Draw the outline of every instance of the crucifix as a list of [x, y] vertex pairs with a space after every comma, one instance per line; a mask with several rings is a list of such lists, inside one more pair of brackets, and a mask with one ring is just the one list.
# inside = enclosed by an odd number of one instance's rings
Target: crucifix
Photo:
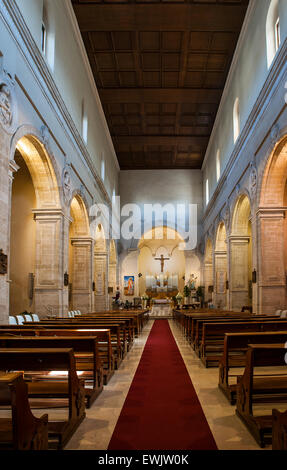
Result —
[[170, 259], [171, 258], [164, 258], [164, 257], [162, 254], [160, 258], [155, 258], [155, 260], [157, 260], [161, 261], [161, 273], [163, 273], [164, 269], [164, 262]]

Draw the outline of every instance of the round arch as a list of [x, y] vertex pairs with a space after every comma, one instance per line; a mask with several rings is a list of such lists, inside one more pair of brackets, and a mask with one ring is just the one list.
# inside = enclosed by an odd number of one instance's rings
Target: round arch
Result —
[[73, 197], [70, 204], [70, 214], [72, 218], [72, 222], [71, 226], [72, 228], [73, 236], [78, 237], [90, 237], [90, 232], [88, 212], [84, 201], [81, 195], [80, 196], [77, 192]]
[[49, 208], [61, 208], [62, 204], [62, 198], [59, 189], [61, 180], [56, 162], [51, 152], [48, 152], [40, 134], [36, 129], [26, 126], [22, 126], [13, 137], [10, 149], [10, 159], [13, 160], [16, 151], [19, 151], [25, 162], [30, 172], [35, 190], [37, 206], [38, 209]]
[[[10, 280], [10, 312], [15, 314], [25, 311], [34, 311], [41, 316], [42, 314], [63, 312], [66, 307], [64, 296], [60, 297], [59, 292], [62, 287], [63, 267], [59, 261], [63, 238], [63, 218], [58, 169], [54, 157], [50, 155], [46, 148], [39, 132], [30, 126], [23, 126], [15, 133], [10, 146], [10, 160], [15, 161], [19, 168], [15, 172], [11, 189], [10, 214]], [[22, 248], [23, 242], [27, 237], [26, 248]]]
[[[263, 173], [259, 196], [258, 229], [259, 244], [258, 249], [260, 253], [258, 269], [258, 277], [260, 281], [258, 288], [258, 304], [260, 313], [273, 313], [278, 309], [284, 309], [287, 301], [286, 288], [287, 250], [287, 221], [286, 217], [287, 197], [287, 144], [286, 129], [280, 131], [281, 138], [272, 150], [265, 167]], [[281, 134], [285, 131], [285, 135]]]
[[231, 280], [230, 303], [233, 310], [240, 311], [244, 307], [253, 308], [253, 298], [252, 269], [252, 233], [251, 210], [251, 205], [250, 200], [247, 194], [243, 193], [238, 196], [233, 209], [231, 226], [230, 247], [230, 276]]

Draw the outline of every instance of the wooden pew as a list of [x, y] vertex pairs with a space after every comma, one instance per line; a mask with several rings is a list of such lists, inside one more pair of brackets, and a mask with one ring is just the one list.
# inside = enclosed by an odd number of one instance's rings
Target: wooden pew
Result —
[[[205, 367], [218, 367], [220, 359], [221, 359], [224, 347], [224, 338], [226, 333], [249, 332], [280, 331], [287, 330], [287, 320], [274, 319], [274, 321], [270, 321], [270, 317], [256, 317], [256, 319], [254, 317], [246, 322], [236, 320], [231, 322], [203, 323], [201, 326], [202, 337], [201, 335], [201, 343], [199, 345], [199, 355]], [[200, 341], [199, 337], [198, 342]]]
[[[49, 328], [52, 326], [56, 328], [59, 326], [62, 327], [63, 325], [70, 329], [71, 325], [75, 329], [79, 327], [83, 328], [88, 327], [86, 328], [108, 329], [110, 330], [111, 342], [114, 354], [115, 369], [117, 369], [125, 356], [127, 352], [131, 347], [132, 339], [129, 333], [129, 329], [125, 322], [116, 320], [109, 320], [95, 319], [91, 321], [89, 320], [81, 320], [76, 318], [74, 319], [68, 319], [44, 320], [39, 323], [40, 327]], [[33, 327], [33, 324], [29, 322], [25, 322], [23, 326]]]
[[[39, 323], [18, 326], [4, 325], [0, 325], [0, 336], [6, 333], [2, 333], [9, 330], [10, 334], [14, 331], [23, 331], [28, 330], [29, 332], [34, 331], [39, 336], [51, 336], [49, 335], [57, 336], [69, 336], [71, 331], [76, 331], [72, 335], [79, 333], [80, 337], [84, 331], [91, 331], [93, 336], [97, 336], [99, 355], [102, 362], [104, 381], [104, 385], [107, 385], [115, 370], [115, 357], [113, 353], [110, 329], [106, 328], [99, 328], [98, 325], [82, 324], [77, 324], [56, 322], [44, 323], [39, 322]], [[54, 330], [53, 333], [49, 333], [50, 330]]]
[[[270, 344], [283, 343], [287, 341], [287, 327], [286, 331], [264, 332], [226, 333], [225, 336], [223, 353], [219, 362], [219, 382], [218, 386], [219, 388], [227, 398], [232, 405], [236, 404], [236, 397], [237, 383], [230, 383], [230, 378], [238, 378], [238, 373], [231, 375], [230, 373], [230, 369], [244, 367], [246, 359], [246, 354], [249, 344]], [[271, 324], [270, 326], [267, 328], [271, 328]]]
[[[262, 415], [254, 414], [254, 403], [266, 404], [271, 403], [287, 403], [287, 373], [285, 359], [286, 350], [285, 344], [267, 345], [254, 345], [250, 344], [246, 356], [246, 363], [244, 372], [242, 376], [238, 378], [236, 413], [262, 448], [268, 443], [272, 442], [272, 412]], [[279, 367], [282, 372], [275, 374], [264, 373], [258, 374], [256, 369], [262, 367]]]
[[272, 418], [273, 416], [272, 425], [272, 450], [287, 450], [287, 411], [286, 411], [282, 413], [280, 411], [276, 410], [272, 410]]
[[52, 448], [62, 449], [67, 443], [85, 417], [85, 393], [83, 380], [79, 379], [77, 375], [75, 359], [72, 349], [56, 349], [52, 348], [46, 349], [11, 349], [0, 349], [0, 370], [5, 371], [24, 371], [24, 378], [26, 373], [33, 372], [62, 371], [67, 371], [67, 381], [51, 381], [27, 382], [29, 399], [33, 398], [45, 400], [45, 407], [49, 407], [53, 406], [53, 399], [58, 398], [68, 400], [68, 415], [67, 419], [59, 421], [52, 421], [49, 415], [48, 429], [49, 447]]
[[[94, 336], [73, 336], [71, 332], [69, 336], [64, 337], [48, 336], [45, 331], [45, 336], [23, 336], [13, 337], [0, 335], [0, 348], [10, 348], [14, 349], [19, 348], [41, 348], [72, 348], [75, 356], [77, 371], [81, 371], [81, 377], [85, 382], [85, 392], [87, 409], [89, 408], [102, 391], [103, 387], [103, 370], [101, 361], [99, 356], [98, 345], [98, 339]], [[52, 380], [47, 375], [43, 377], [45, 381]]]
[[0, 417], [0, 450], [48, 450], [48, 415], [46, 414], [40, 418], [36, 418], [31, 411], [28, 398], [28, 388], [23, 378], [22, 373], [14, 373], [0, 374], [0, 406], [11, 407], [11, 418]]

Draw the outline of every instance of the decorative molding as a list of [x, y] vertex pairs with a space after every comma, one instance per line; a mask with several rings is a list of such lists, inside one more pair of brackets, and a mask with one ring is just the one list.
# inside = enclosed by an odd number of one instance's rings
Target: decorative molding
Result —
[[1, 69], [0, 74], [0, 125], [8, 134], [12, 134], [16, 131], [17, 125], [17, 107], [15, 95], [15, 82], [9, 73], [3, 69]]
[[73, 28], [74, 34], [80, 50], [84, 64], [90, 83], [94, 96], [96, 100], [98, 109], [100, 114], [110, 146], [118, 171], [120, 170], [119, 164], [114, 148], [110, 133], [102, 106], [102, 105], [95, 82], [94, 76], [89, 61], [84, 43], [82, 37], [75, 14], [73, 9], [71, 0], [64, 0], [67, 11]]
[[256, 167], [254, 162], [251, 162], [250, 165], [249, 185], [249, 193], [252, 201], [253, 200], [254, 200], [256, 196], [257, 191], [258, 175]]
[[3, 0], [0, 4], [0, 14], [19, 50], [22, 54], [43, 94], [49, 105], [54, 111], [56, 117], [60, 125], [77, 150], [79, 155], [82, 157], [91, 172], [104, 199], [111, 207], [111, 200], [101, 179], [95, 168], [94, 163], [80, 134], [63, 100], [47, 64], [43, 56], [33, 38], [22, 16], [18, 6], [15, 0]]
[[62, 175], [62, 185], [65, 202], [66, 202], [67, 206], [70, 204], [72, 198], [73, 192], [73, 190], [71, 178], [70, 165], [68, 164], [66, 164], [63, 170]]
[[[218, 196], [222, 191], [223, 184], [227, 179], [229, 174], [241, 155], [242, 150], [247, 144], [249, 137], [253, 134], [255, 129], [260, 123], [263, 115], [274, 94], [280, 85], [282, 85], [282, 81], [280, 76], [286, 72], [287, 40], [286, 38], [275, 58], [266, 80], [253, 107], [230, 156], [227, 164], [223, 172], [218, 185], [215, 190], [207, 206], [204, 214], [202, 218], [203, 223], [208, 217], [217, 200]], [[219, 109], [217, 117], [221, 111]], [[209, 142], [211, 143], [212, 136]], [[205, 162], [202, 168], [204, 168]], [[206, 155], [208, 154], [208, 149]]]
[[279, 135], [280, 129], [278, 123], [275, 123], [271, 129], [270, 134], [271, 141], [274, 146], [277, 143]]
[[225, 103], [229, 98], [229, 86], [232, 81], [239, 58], [242, 46], [244, 43], [247, 30], [254, 8], [255, 8], [256, 0], [250, 0], [249, 4], [241, 31], [239, 37], [232, 61], [226, 81], [215, 121], [206, 152], [202, 167], [204, 169], [209, 151], [214, 139], [219, 123], [222, 110]]

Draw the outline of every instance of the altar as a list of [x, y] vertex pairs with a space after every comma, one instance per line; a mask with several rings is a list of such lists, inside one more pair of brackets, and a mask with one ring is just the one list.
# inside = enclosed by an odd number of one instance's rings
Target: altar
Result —
[[172, 318], [172, 302], [168, 299], [154, 299], [150, 315], [151, 318], [160, 318], [158, 317], [165, 318]]

